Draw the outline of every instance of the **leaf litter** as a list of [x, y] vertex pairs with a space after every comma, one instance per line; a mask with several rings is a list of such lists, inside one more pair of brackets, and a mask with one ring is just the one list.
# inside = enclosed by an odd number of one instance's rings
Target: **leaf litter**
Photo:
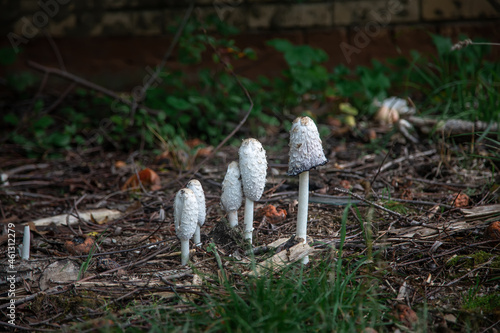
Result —
[[[428, 327], [435, 329], [445, 326], [457, 331], [465, 331], [469, 326], [462, 318], [470, 318], [478, 330], [498, 326], [499, 309], [465, 310], [473, 300], [499, 292], [500, 263], [497, 224], [500, 216], [498, 163], [494, 153], [468, 156], [474, 148], [468, 143], [428, 143], [416, 145], [398, 137], [391, 138], [388, 148], [368, 142], [352, 131], [348, 140], [330, 134], [323, 144], [331, 162], [311, 172], [308, 234], [312, 239], [306, 244], [297, 244], [294, 240], [297, 209], [298, 181], [286, 175], [288, 158], [284, 136], [262, 141], [268, 153], [269, 168], [267, 184], [261, 200], [257, 202], [254, 226], [254, 248], [250, 252], [241, 237], [243, 216], [239, 214], [239, 225], [234, 231], [227, 227], [224, 213], [219, 204], [222, 182], [228, 163], [237, 158], [237, 147], [226, 147], [200, 165], [195, 177], [203, 184], [207, 202], [207, 220], [201, 231], [202, 247], [191, 247], [190, 266], [180, 266], [180, 244], [175, 235], [172, 204], [175, 193], [189, 181], [189, 173], [183, 174], [177, 163], [145, 153], [135, 157], [135, 165], [116, 162], [131, 160], [123, 154], [100, 151], [83, 152], [75, 159], [75, 152], [65, 160], [43, 161], [27, 160], [4, 148], [0, 158], [0, 171], [10, 173], [9, 181], [0, 187], [2, 225], [14, 222], [19, 239], [24, 224], [29, 223], [32, 231], [32, 254], [29, 261], [19, 263], [16, 296], [18, 326], [39, 328], [70, 327], [83, 318], [104, 318], [109, 307], [137, 303], [149, 305], [160, 299], [174, 310], [185, 311], [187, 305], [176, 300], [194, 299], [208, 291], [204, 285], [211, 282], [214, 276], [232, 275], [231, 279], [239, 280], [237, 272], [258, 275], [268, 269], [279, 271], [281, 265], [290, 265], [306, 255], [310, 255], [312, 266], [325, 259], [340, 243], [341, 216], [345, 206], [352, 204], [346, 228], [343, 256], [363, 255], [373, 250], [379, 266], [380, 288], [389, 295], [396, 319], [409, 328], [419, 319], [413, 309], [426, 303], [429, 310]], [[94, 308], [51, 298], [58, 295], [84, 298], [90, 295], [97, 300]], [[6, 279], [0, 277], [1, 312], [8, 304]], [[487, 259], [473, 262], [464, 270], [464, 263], [480, 250], [487, 255]], [[93, 246], [93, 250], [75, 251], [76, 239]], [[6, 259], [7, 239], [4, 234], [0, 237], [1, 257]], [[59, 275], [76, 264], [78, 281], [72, 268], [68, 277]], [[252, 255], [258, 263], [256, 272], [251, 270]], [[8, 262], [2, 258], [0, 270], [6, 271]], [[371, 227], [371, 239], [366, 238], [366, 223]], [[52, 273], [57, 265], [64, 265], [56, 274]]]

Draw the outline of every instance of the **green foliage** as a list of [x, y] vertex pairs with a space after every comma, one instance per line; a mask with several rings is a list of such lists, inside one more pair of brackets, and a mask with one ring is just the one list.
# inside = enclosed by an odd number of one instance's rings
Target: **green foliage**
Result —
[[[193, 135], [209, 144], [216, 145], [234, 128], [249, 107], [249, 103], [243, 91], [227, 68], [233, 68], [233, 62], [241, 58], [256, 59], [252, 49], [239, 49], [229, 36], [239, 33], [237, 29], [213, 15], [201, 21], [191, 17], [179, 41], [176, 60], [185, 65], [200, 64], [209, 54], [215, 65], [208, 68], [200, 68], [194, 81], [180, 70], [160, 73], [158, 83], [146, 90], [143, 108], [136, 109], [111, 98], [79, 89], [69, 102], [51, 110], [52, 102], [44, 97], [31, 102], [32, 108], [23, 117], [15, 110], [4, 112], [2, 118], [7, 135], [2, 139], [22, 145], [29, 155], [54, 154], [73, 147], [99, 145], [116, 149], [154, 149], [159, 143], [172, 142], [175, 147], [181, 147], [185, 139]], [[272, 78], [263, 76], [254, 81], [240, 77], [255, 103], [247, 125], [255, 135], [267, 135], [262, 125], [277, 126], [288, 131], [291, 119], [284, 112], [300, 106], [305, 109], [313, 104], [335, 101], [335, 116], [350, 126], [355, 125], [357, 117], [371, 117], [376, 110], [374, 100], [382, 100], [392, 95], [411, 97], [421, 112], [436, 117], [453, 117], [471, 120], [500, 121], [500, 63], [486, 60], [491, 46], [474, 45], [455, 51], [451, 50], [452, 43], [449, 38], [431, 35], [437, 53], [430, 57], [413, 51], [410, 58], [389, 59], [383, 63], [375, 60], [368, 66], [361, 66], [351, 69], [341, 64], [329, 71], [325, 66], [328, 56], [323, 50], [304, 45], [295, 45], [284, 39], [269, 40], [267, 44], [282, 53], [287, 66], [280, 77]], [[35, 86], [37, 77], [27, 72], [14, 72], [6, 77], [5, 83], [20, 98], [30, 98], [28, 94]], [[0, 50], [0, 62], [6, 66], [15, 62], [15, 55], [9, 47]], [[123, 96], [131, 102], [131, 95]], [[170, 28], [176, 32], [177, 25]]]
[[[458, 50], [451, 50], [452, 42], [450, 38], [437, 35], [431, 35], [438, 54], [429, 59], [416, 51], [412, 51], [412, 59], [407, 76], [409, 92], [418, 92], [426, 97], [420, 107], [430, 114], [437, 115], [443, 118], [459, 118], [474, 121], [478, 120], [500, 122], [500, 63], [486, 60], [491, 48], [489, 45], [474, 45]], [[481, 39], [474, 42], [482, 42]]]
[[283, 76], [286, 80], [278, 79], [274, 80], [274, 86], [279, 90], [281, 94], [280, 98], [285, 101], [285, 106], [294, 106], [300, 104], [301, 96], [307, 93], [321, 93], [327, 87], [328, 79], [328, 70], [320, 64], [328, 60], [327, 54], [322, 49], [316, 49], [306, 45], [294, 45], [287, 40], [281, 39], [269, 40], [267, 44], [282, 52], [285, 60], [289, 68], [283, 71]]

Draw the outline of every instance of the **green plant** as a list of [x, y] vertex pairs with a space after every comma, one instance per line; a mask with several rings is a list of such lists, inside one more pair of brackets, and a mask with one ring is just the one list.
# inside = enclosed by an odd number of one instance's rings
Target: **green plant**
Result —
[[423, 98], [420, 108], [428, 113], [438, 116], [445, 119], [452, 117], [474, 121], [478, 120], [500, 122], [500, 63], [487, 61], [487, 57], [490, 51], [491, 45], [476, 45], [458, 50], [452, 50], [453, 43], [450, 38], [431, 34], [432, 39], [438, 54], [429, 59], [416, 51], [412, 51], [411, 56], [412, 58], [407, 78], [409, 93], [416, 92]]
[[279, 95], [279, 99], [285, 107], [296, 106], [302, 101], [302, 96], [307, 93], [310, 94], [321, 94], [326, 89], [329, 77], [327, 69], [320, 64], [328, 60], [327, 54], [323, 50], [304, 45], [293, 45], [290, 41], [282, 39], [275, 39], [267, 42], [267, 44], [282, 52], [288, 68], [282, 72], [284, 78], [278, 78], [271, 82]]

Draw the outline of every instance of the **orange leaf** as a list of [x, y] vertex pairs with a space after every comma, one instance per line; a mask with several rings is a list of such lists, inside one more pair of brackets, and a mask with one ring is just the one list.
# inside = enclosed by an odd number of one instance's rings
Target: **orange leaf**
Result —
[[411, 329], [418, 321], [418, 317], [415, 311], [413, 310], [408, 306], [404, 304], [397, 304], [396, 307], [395, 312], [396, 310], [397, 317], [401, 323], [402, 323], [407, 327]]
[[491, 239], [494, 240], [500, 241], [500, 221], [496, 221], [491, 224], [488, 227], [486, 231], [487, 236]]
[[270, 222], [271, 224], [275, 224], [285, 220], [287, 214], [285, 210], [283, 209], [278, 209], [274, 206], [272, 205], [268, 205], [264, 207], [263, 207], [261, 211], [262, 215], [266, 216], [266, 220]]
[[74, 255], [81, 255], [88, 254], [92, 248], [94, 244], [94, 240], [88, 236], [85, 240], [81, 237], [76, 237], [72, 240], [70, 240], [66, 241], [64, 246], [68, 252]]
[[141, 182], [143, 186], [148, 187], [153, 191], [159, 190], [161, 187], [161, 183], [160, 178], [157, 173], [152, 170], [148, 168], [146, 168], [138, 173], [139, 178], [136, 174], [130, 177], [122, 187], [122, 190], [126, 190], [130, 188], [135, 189], [139, 189]]
[[454, 199], [453, 206], [456, 207], [461, 208], [469, 206], [469, 198], [467, 194], [463, 193], [454, 193], [453, 196], [453, 201]]

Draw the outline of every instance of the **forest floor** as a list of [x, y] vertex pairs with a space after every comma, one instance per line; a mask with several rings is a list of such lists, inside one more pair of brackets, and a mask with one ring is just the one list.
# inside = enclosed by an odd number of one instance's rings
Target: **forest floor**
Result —
[[[297, 207], [298, 177], [288, 177], [288, 134], [278, 132], [261, 141], [267, 152], [268, 164], [267, 184], [261, 200], [256, 202], [253, 243], [255, 254], [249, 253], [238, 231], [227, 231], [225, 214], [220, 207], [221, 184], [229, 163], [237, 158], [237, 147], [226, 146], [207, 160], [194, 175], [191, 171], [206, 155], [206, 151], [122, 154], [93, 149], [67, 152], [64, 159], [28, 159], [16, 153], [16, 146], [0, 147], [0, 171], [9, 177], [0, 187], [0, 220], [3, 228], [0, 237], [0, 326], [13, 331], [71, 330], [90, 331], [114, 327], [153, 330], [150, 320], [129, 310], [135, 307], [162, 304], [164, 310], [184, 314], [198, 311], [192, 306], [207, 292], [216, 293], [221, 280], [227, 276], [236, 284], [256, 265], [282, 251], [288, 251], [284, 257], [290, 266], [300, 266], [300, 257], [309, 252], [310, 263], [304, 267], [306, 271], [326, 260], [333, 261], [339, 255], [354, 262], [363, 256], [367, 261], [359, 274], [373, 276], [393, 319], [377, 331], [410, 331], [413, 324], [424, 321], [428, 331], [453, 332], [457, 331], [496, 332], [500, 329], [500, 229], [492, 223], [500, 219], [498, 148], [465, 137], [460, 142], [436, 137], [422, 139], [420, 144], [407, 143], [403, 137], [386, 129], [376, 130], [376, 144], [357, 131], [341, 133], [333, 130], [322, 142], [330, 163], [311, 171], [308, 231], [309, 246], [293, 255]], [[175, 193], [194, 177], [201, 182], [206, 196], [207, 218], [201, 230], [202, 246], [192, 245], [189, 266], [180, 266], [180, 244], [174, 231], [172, 206]], [[31, 232], [31, 255], [29, 260], [8, 260], [9, 232], [15, 234], [16, 247], [22, 243], [24, 226], [29, 224]], [[150, 168], [160, 177], [159, 189], [152, 190], [146, 180], [138, 191], [122, 188], [126, 181], [144, 168]], [[15, 312], [9, 311], [12, 283], [4, 277], [10, 267], [15, 277]], [[341, 231], [343, 212], [347, 214], [344, 240]], [[289, 241], [273, 249], [268, 245], [278, 240]], [[110, 312], [124, 321], [120, 324], [109, 319]], [[270, 205], [287, 214], [272, 214]], [[243, 221], [243, 206], [239, 213], [239, 229]], [[8, 324], [11, 312], [15, 314], [14, 325]], [[275, 267], [274, 277], [280, 278], [280, 269]]]

